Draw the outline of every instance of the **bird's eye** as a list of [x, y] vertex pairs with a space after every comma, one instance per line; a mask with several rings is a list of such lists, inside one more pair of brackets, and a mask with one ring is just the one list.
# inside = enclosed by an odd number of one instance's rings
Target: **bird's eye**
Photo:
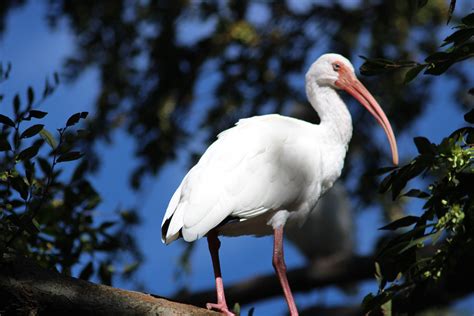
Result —
[[341, 67], [339, 63], [333, 63], [333, 70], [337, 72], [339, 71], [340, 67]]

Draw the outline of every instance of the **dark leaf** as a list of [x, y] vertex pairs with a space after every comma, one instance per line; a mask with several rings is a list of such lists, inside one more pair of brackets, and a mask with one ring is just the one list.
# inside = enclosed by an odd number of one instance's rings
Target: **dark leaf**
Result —
[[461, 22], [465, 25], [470, 26], [474, 26], [474, 13], [470, 13], [470, 14], [466, 16], [463, 18], [462, 18]]
[[105, 230], [110, 227], [111, 227], [117, 223], [114, 221], [105, 221], [99, 226], [99, 230], [101, 231]]
[[434, 145], [426, 138], [424, 137], [415, 137], [414, 140], [415, 146], [416, 144], [417, 149], [420, 154], [432, 154], [434, 153], [433, 148]]
[[392, 173], [388, 175], [382, 180], [382, 181], [379, 187], [379, 193], [384, 193], [388, 191], [388, 190], [391, 186], [396, 175], [396, 173]]
[[24, 163], [25, 172], [27, 181], [28, 181], [29, 185], [32, 185], [33, 175], [34, 177], [35, 171], [35, 164], [32, 162], [28, 160], [25, 160]]
[[445, 37], [444, 42], [443, 46], [447, 45], [451, 43], [456, 46], [461, 44], [465, 42], [471, 38], [474, 34], [474, 28], [465, 28], [467, 29], [462, 29], [455, 32], [446, 38]]
[[417, 5], [419, 9], [422, 8], [427, 4], [428, 0], [417, 0]]
[[16, 94], [13, 100], [13, 105], [14, 113], [18, 115], [20, 107], [20, 96], [17, 94]]
[[19, 226], [24, 230], [28, 232], [31, 235], [36, 235], [39, 231], [39, 229], [36, 221], [27, 216], [23, 216], [20, 220]]
[[389, 167], [385, 167], [377, 169], [374, 173], [376, 175], [381, 175], [389, 172], [394, 170], [398, 168], [398, 167], [391, 166]]
[[34, 145], [32, 146], [27, 148], [22, 151], [18, 154], [18, 160], [21, 160], [30, 159], [36, 156], [38, 153], [40, 146]]
[[29, 113], [29, 117], [35, 118], [39, 118], [40, 119], [46, 116], [49, 113], [37, 110], [31, 110]]
[[81, 118], [84, 119], [87, 117], [88, 113], [89, 112], [80, 112], [72, 115], [67, 121], [66, 126], [71, 126], [76, 124]]
[[54, 72], [53, 76], [55, 84], [58, 85], [60, 82], [59, 76], [57, 72]]
[[48, 78], [45, 79], [45, 84], [42, 97], [43, 97], [43, 99], [45, 98], [52, 93], [52, 89], [53, 90], [49, 82]]
[[88, 167], [88, 161], [86, 160], [82, 160], [77, 166], [75, 170], [74, 171], [72, 178], [73, 181], [77, 181], [83, 178], [86, 171], [87, 171]]
[[12, 149], [10, 143], [9, 143], [7, 138], [2, 136], [0, 139], [0, 151], [8, 151]]
[[474, 124], [474, 109], [471, 109], [469, 112], [464, 115], [464, 120], [469, 123]]
[[57, 162], [63, 162], [76, 160], [82, 157], [83, 155], [83, 154], [77, 151], [72, 151], [63, 154], [58, 157]]
[[29, 187], [28, 186], [25, 182], [22, 177], [18, 176], [11, 179], [11, 185], [20, 195], [22, 199], [26, 200], [28, 197], [28, 191]]
[[38, 157], [37, 160], [40, 166], [41, 170], [44, 174], [46, 176], [50, 174], [51, 170], [51, 166], [47, 160], [41, 157]]
[[450, 54], [446, 52], [435, 52], [426, 58], [425, 61], [428, 63], [443, 62], [449, 60], [449, 56]]
[[450, 3], [450, 5], [448, 11], [448, 17], [446, 25], [447, 23], [448, 25], [452, 17], [456, 4], [456, 0], [451, 0]]
[[407, 84], [413, 80], [426, 66], [424, 65], [419, 65], [412, 68], [405, 74], [404, 83]]
[[92, 275], [94, 271], [94, 269], [93, 262], [91, 261], [83, 268], [79, 276], [79, 279], [85, 280], [89, 280], [89, 279]]
[[400, 228], [403, 227], [409, 226], [415, 224], [419, 219], [419, 217], [415, 216], [408, 216], [401, 218], [387, 225], [380, 228], [378, 229], [381, 230], [395, 230]]
[[36, 124], [26, 129], [20, 136], [20, 138], [27, 138], [32, 137], [39, 133], [43, 128], [45, 126], [42, 124]]
[[52, 149], [56, 149], [57, 145], [57, 142], [53, 135], [48, 131], [46, 129], [42, 129], [40, 132], [40, 136], [45, 140]]
[[426, 198], [430, 196], [429, 194], [423, 191], [416, 189], [412, 189], [405, 193], [404, 196], [420, 198]]
[[28, 106], [31, 107], [34, 101], [34, 89], [33, 91], [32, 87], [28, 87], [27, 92]]
[[0, 123], [13, 127], [15, 127], [15, 123], [8, 117], [4, 115], [0, 114]]
[[99, 276], [102, 283], [106, 285], [111, 285], [112, 277], [112, 273], [111, 273], [113, 268], [112, 267], [109, 262], [102, 262], [99, 267]]

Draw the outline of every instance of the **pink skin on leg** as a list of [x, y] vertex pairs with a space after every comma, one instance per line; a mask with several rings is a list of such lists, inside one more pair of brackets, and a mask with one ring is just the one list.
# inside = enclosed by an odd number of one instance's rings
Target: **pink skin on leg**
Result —
[[273, 260], [272, 262], [278, 277], [284, 293], [290, 312], [290, 316], [297, 316], [298, 313], [290, 287], [288, 281], [286, 273], [286, 265], [284, 260], [283, 245], [283, 226], [274, 229], [274, 239]]
[[225, 298], [223, 282], [221, 274], [219, 258], [219, 254], [220, 242], [215, 231], [210, 231], [207, 235], [208, 244], [210, 253], [212, 258], [213, 267], [215, 276], [217, 296], [217, 303], [207, 303], [206, 306], [207, 309], [214, 309], [228, 316], [236, 316], [231, 312], [230, 312], [227, 306]]

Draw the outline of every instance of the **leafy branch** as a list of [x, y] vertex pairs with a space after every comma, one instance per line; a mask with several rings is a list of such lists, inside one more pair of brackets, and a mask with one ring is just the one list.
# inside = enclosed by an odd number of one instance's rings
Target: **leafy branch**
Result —
[[365, 61], [360, 68], [361, 73], [365, 75], [378, 75], [389, 71], [393, 71], [403, 69], [408, 69], [405, 74], [404, 82], [408, 83], [418, 76], [421, 72], [432, 75], [440, 75], [447, 71], [453, 64], [460, 62], [466, 59], [474, 57], [474, 43], [472, 39], [474, 36], [474, 12], [461, 19], [461, 23], [454, 28], [457, 30], [443, 40], [441, 47], [452, 45], [444, 51], [438, 51], [426, 57], [424, 62], [420, 62], [408, 60], [401, 60], [395, 61], [383, 58], [369, 58], [361, 56]]
[[[101, 202], [100, 196], [87, 179], [88, 162], [83, 156], [79, 147], [81, 139], [88, 135], [87, 131], [74, 128], [88, 116], [88, 112], [80, 112], [72, 115], [66, 122], [64, 127], [57, 129], [57, 136], [46, 129], [44, 124], [35, 123], [25, 127], [27, 121], [41, 121], [48, 113], [36, 109], [58, 88], [59, 80], [56, 73], [53, 86], [46, 80], [41, 98], [36, 103], [34, 89], [27, 87], [25, 103], [17, 93], [12, 99], [12, 116], [0, 114], [0, 152], [4, 158], [0, 162], [0, 262], [14, 260], [19, 257], [30, 257], [45, 267], [60, 267], [63, 273], [70, 274], [73, 266], [81, 266], [79, 276], [84, 279], [88, 279], [96, 273], [103, 283], [111, 284], [113, 275], [120, 273], [124, 277], [130, 276], [140, 263], [141, 257], [130, 234], [130, 229], [139, 222], [134, 210], [125, 209], [119, 210], [115, 220], [96, 220], [94, 211]], [[62, 175], [65, 169], [74, 167], [69, 179]], [[129, 255], [126, 259], [120, 259], [118, 250]], [[119, 269], [113, 265], [125, 260], [124, 267]], [[106, 254], [98, 259], [94, 254], [99, 252]], [[8, 75], [2, 74], [0, 68], [0, 77], [8, 79]], [[74, 164], [64, 164], [67, 162], [77, 162]]]
[[[366, 310], [372, 310], [377, 307], [390, 305], [393, 298], [401, 296], [407, 296], [418, 287], [428, 284], [440, 284], [459, 263], [459, 253], [474, 251], [474, 193], [472, 186], [474, 179], [474, 111], [473, 109], [465, 115], [466, 122], [472, 125], [458, 129], [437, 145], [422, 137], [414, 138], [419, 155], [407, 164], [391, 171], [383, 180], [380, 187], [382, 193], [391, 191], [393, 199], [404, 197], [418, 198], [425, 201], [422, 214], [418, 216], [410, 215], [397, 220], [381, 228], [385, 230], [403, 231], [385, 244], [376, 256], [376, 277], [379, 283], [379, 291], [377, 295], [369, 294], [364, 301]], [[415, 189], [405, 190], [411, 180], [423, 175], [433, 179], [425, 190]]]

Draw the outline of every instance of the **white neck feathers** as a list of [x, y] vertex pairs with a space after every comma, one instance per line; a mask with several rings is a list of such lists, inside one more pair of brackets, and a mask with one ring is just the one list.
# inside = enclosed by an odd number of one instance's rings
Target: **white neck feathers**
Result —
[[352, 119], [346, 105], [335, 90], [335, 89], [329, 86], [320, 86], [313, 80], [311, 80], [306, 82], [306, 89], [307, 97], [313, 107], [318, 114], [321, 120], [319, 127], [327, 132], [329, 137], [341, 144], [347, 146], [352, 136]]

